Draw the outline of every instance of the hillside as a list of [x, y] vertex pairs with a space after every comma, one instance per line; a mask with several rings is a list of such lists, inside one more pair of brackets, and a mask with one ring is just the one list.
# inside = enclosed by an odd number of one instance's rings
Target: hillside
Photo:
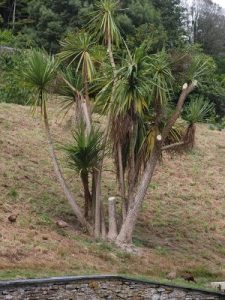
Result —
[[[192, 271], [201, 284], [225, 276], [225, 186], [224, 182], [225, 174], [225, 132], [211, 131], [204, 125], [199, 125], [197, 132], [197, 144], [195, 150], [188, 154], [179, 156], [165, 155], [156, 173], [141, 214], [135, 235], [134, 244], [142, 248], [141, 254], [137, 256], [121, 252], [116, 248], [100, 241], [96, 243], [81, 231], [56, 182], [49, 157], [47, 145], [40, 120], [36, 115], [34, 118], [29, 107], [5, 104], [0, 104], [0, 266], [0, 279], [12, 277], [30, 277], [69, 274], [114, 273], [128, 274], [163, 279], [169, 271], [176, 269], [179, 274], [187, 270]], [[57, 144], [70, 138], [67, 123], [52, 113], [52, 133]], [[116, 194], [116, 183], [114, 179], [112, 165], [109, 158], [104, 171], [104, 193], [107, 197]], [[67, 169], [61, 153], [59, 153], [66, 175], [77, 196], [82, 202], [82, 194], [78, 185], [79, 180], [76, 174]], [[71, 227], [64, 229], [58, 228], [55, 222], [59, 219], [68, 222]], [[8, 216], [13, 213], [18, 214], [17, 223], [11, 224], [8, 220]]]

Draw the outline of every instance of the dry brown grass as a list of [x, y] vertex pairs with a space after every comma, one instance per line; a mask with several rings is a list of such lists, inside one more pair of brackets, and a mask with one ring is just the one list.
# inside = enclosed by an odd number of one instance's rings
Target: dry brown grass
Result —
[[[202, 282], [225, 275], [225, 186], [224, 182], [225, 174], [225, 132], [209, 131], [204, 124], [197, 127], [197, 145], [191, 153], [177, 156], [165, 155], [161, 164], [158, 168], [142, 209], [137, 229], [135, 233], [134, 243], [143, 248], [142, 254], [137, 257], [122, 252], [110, 245], [101, 242], [97, 243], [80, 231], [79, 227], [58, 186], [53, 172], [46, 142], [40, 119], [33, 117], [28, 107], [0, 104], [0, 266], [0, 277], [27, 277], [62, 274], [113, 273], [119, 273], [159, 278], [164, 278], [166, 273], [175, 269], [180, 273], [189, 270], [193, 271], [197, 278]], [[104, 198], [116, 193], [116, 184], [110, 158], [105, 165], [104, 184]], [[70, 138], [70, 133], [64, 124], [52, 116], [52, 130], [55, 141], [59, 143]], [[64, 166], [65, 174], [75, 194], [82, 202], [78, 176], [74, 173], [65, 168], [63, 157], [59, 151], [59, 156]], [[60, 229], [54, 224], [58, 217], [66, 221], [71, 225], [66, 229]], [[14, 212], [18, 213], [18, 219], [16, 224], [10, 224], [7, 217]]]

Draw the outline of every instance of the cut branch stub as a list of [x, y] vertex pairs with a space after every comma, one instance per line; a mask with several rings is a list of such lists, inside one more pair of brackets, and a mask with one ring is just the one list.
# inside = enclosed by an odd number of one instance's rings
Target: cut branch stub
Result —
[[116, 214], [116, 198], [114, 197], [110, 197], [108, 200], [108, 205], [109, 221], [109, 225], [108, 238], [110, 241], [114, 241], [117, 237], [118, 233], [117, 229]]

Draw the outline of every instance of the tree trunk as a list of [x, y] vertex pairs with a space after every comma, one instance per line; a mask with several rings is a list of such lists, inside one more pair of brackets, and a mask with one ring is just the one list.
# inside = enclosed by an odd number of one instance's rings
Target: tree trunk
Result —
[[119, 165], [119, 180], [120, 192], [122, 200], [122, 212], [123, 222], [125, 221], [127, 213], [126, 193], [125, 189], [125, 185], [124, 174], [123, 165], [122, 152], [121, 143], [119, 142], [117, 146], [118, 163]]
[[113, 71], [114, 76], [115, 78], [116, 67], [113, 54], [112, 47], [112, 40], [110, 34], [108, 34], [108, 52], [110, 61]]
[[44, 122], [47, 139], [48, 139], [49, 149], [55, 173], [58, 180], [67, 199], [71, 207], [79, 222], [88, 230], [89, 234], [93, 235], [93, 229], [91, 226], [84, 217], [79, 206], [71, 193], [67, 185], [64, 177], [61, 170], [54, 150], [53, 143], [51, 136], [48, 119], [46, 106], [45, 103], [43, 108], [44, 118]]
[[114, 241], [116, 238], [118, 234], [117, 228], [116, 215], [116, 198], [114, 197], [110, 197], [108, 200], [108, 207], [109, 221], [109, 225], [108, 238], [110, 241]]
[[81, 172], [81, 178], [83, 186], [84, 191], [85, 205], [85, 218], [89, 218], [87, 217], [91, 216], [92, 208], [92, 199], [91, 194], [89, 189], [89, 185], [88, 174], [87, 172]]
[[95, 214], [96, 198], [96, 190], [97, 182], [96, 184], [97, 177], [97, 173], [95, 169], [94, 169], [92, 173], [92, 214], [93, 224], [95, 221]]
[[132, 243], [132, 236], [134, 228], [136, 224], [139, 211], [142, 204], [153, 175], [158, 160], [160, 156], [163, 143], [167, 137], [171, 129], [175, 123], [180, 114], [187, 96], [196, 88], [197, 82], [193, 81], [189, 86], [186, 83], [183, 87], [183, 90], [180, 96], [175, 110], [172, 116], [164, 129], [162, 134], [161, 141], [157, 139], [156, 144], [148, 161], [141, 181], [138, 187], [135, 195], [133, 204], [130, 208], [127, 215], [125, 222], [123, 224], [119, 234], [116, 239], [116, 244], [120, 246], [126, 244]]
[[181, 93], [175, 110], [172, 116], [168, 122], [162, 133], [162, 141], [164, 142], [172, 128], [178, 118], [179, 117], [185, 101], [188, 95], [195, 89], [197, 85], [197, 81], [193, 81], [189, 86], [186, 84], [184, 84], [183, 89]]
[[101, 236], [103, 240], [105, 240], [107, 236], [106, 229], [105, 219], [104, 210], [103, 204], [101, 201]]
[[91, 104], [89, 94], [89, 85], [88, 72], [86, 63], [85, 62], [84, 71], [84, 93], [87, 105], [87, 108], [90, 121], [92, 124], [91, 115]]
[[[111, 115], [111, 111], [108, 115], [108, 117], [106, 129], [104, 137], [103, 146], [103, 153], [102, 158], [98, 172], [96, 172], [96, 188], [95, 215], [95, 226], [94, 233], [96, 238], [99, 238], [101, 233], [101, 207], [102, 203], [101, 194], [101, 188], [102, 172], [104, 157], [104, 155], [107, 143], [109, 131]], [[115, 74], [116, 68], [113, 55], [112, 48], [111, 36], [109, 34], [108, 36], [108, 51], [111, 65], [113, 69], [114, 78], [115, 78]], [[114, 93], [112, 90], [112, 100], [113, 98]], [[113, 86], [113, 91], [114, 89], [114, 84]]]
[[74, 96], [76, 102], [75, 103], [74, 121], [74, 125], [76, 126], [80, 124], [82, 120], [84, 121], [82, 117], [82, 113], [81, 102], [79, 97]]
[[101, 229], [101, 171], [100, 169], [97, 173], [96, 171], [97, 176], [96, 181], [96, 195], [95, 212], [95, 237], [98, 238], [100, 237]]
[[91, 131], [91, 120], [89, 114], [88, 108], [86, 100], [82, 95], [81, 97], [81, 105], [83, 113], [84, 119], [85, 119], [86, 127], [86, 132], [88, 135]]
[[102, 173], [103, 165], [105, 154], [107, 143], [109, 132], [110, 116], [108, 116], [108, 118], [105, 133], [103, 139], [103, 145], [102, 158], [100, 162], [98, 170], [96, 172], [96, 181], [95, 179], [96, 185], [96, 193], [95, 212], [95, 237], [98, 238], [100, 237], [101, 229], [101, 215], [100, 210], [102, 203], [101, 195], [101, 191]]
[[14, 33], [15, 27], [16, 13], [17, 0], [14, 0], [13, 9], [12, 25], [12, 30]]
[[133, 205], [130, 208], [128, 212], [126, 220], [123, 224], [119, 234], [116, 239], [116, 244], [120, 246], [124, 244], [128, 244], [132, 243], [132, 236], [134, 228], [136, 224], [137, 219], [140, 208], [145, 196], [153, 175], [157, 162], [161, 152], [160, 145], [157, 145], [153, 151], [153, 152], [150, 159], [147, 164], [146, 168], [144, 172], [142, 180], [138, 187], [137, 192], [135, 196]]
[[184, 137], [184, 141], [186, 145], [186, 148], [191, 150], [192, 149], [193, 149], [195, 142], [196, 129], [196, 125], [193, 123], [189, 125], [187, 129]]
[[133, 127], [131, 132], [130, 145], [130, 152], [129, 163], [128, 182], [128, 210], [131, 206], [132, 207], [134, 199], [134, 193], [135, 185], [136, 173], [135, 169], [136, 165], [135, 160], [135, 147], [137, 135], [137, 124], [133, 124]]
[[68, 86], [77, 96], [78, 100], [80, 103], [82, 111], [82, 114], [86, 125], [87, 133], [90, 133], [91, 131], [91, 120], [89, 114], [86, 100], [82, 94], [82, 93], [77, 90], [73, 85], [72, 86], [68, 80], [66, 80], [62, 75], [62, 79]]

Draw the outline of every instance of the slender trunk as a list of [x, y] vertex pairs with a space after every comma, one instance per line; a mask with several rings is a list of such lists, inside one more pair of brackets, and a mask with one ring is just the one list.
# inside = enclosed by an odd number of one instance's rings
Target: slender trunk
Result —
[[112, 41], [111, 36], [112, 35], [108, 34], [108, 52], [111, 65], [113, 70], [114, 76], [115, 78], [116, 67], [114, 58], [112, 48]]
[[100, 237], [101, 229], [101, 195], [101, 171], [100, 169], [97, 173], [96, 184], [96, 195], [95, 212], [95, 237], [98, 238]]
[[13, 9], [12, 25], [12, 29], [14, 33], [15, 27], [16, 14], [16, 10], [17, 0], [14, 0]]
[[103, 203], [101, 203], [101, 236], [104, 241], [106, 238], [107, 233], [106, 232], [106, 228], [105, 219], [104, 210]]
[[88, 135], [91, 131], [91, 121], [88, 110], [86, 99], [82, 96], [81, 97], [81, 105], [83, 113], [84, 119], [85, 119], [86, 127], [86, 132]]
[[80, 92], [67, 80], [62, 76], [62, 79], [68, 86], [77, 96], [78, 100], [80, 103], [82, 111], [83, 118], [85, 121], [86, 126], [87, 130], [87, 133], [90, 133], [91, 129], [91, 120], [89, 116], [87, 104], [85, 99], [81, 92]]
[[44, 122], [47, 139], [48, 139], [49, 149], [55, 173], [58, 180], [67, 199], [72, 209], [78, 220], [83, 226], [87, 228], [88, 232], [92, 235], [93, 233], [93, 229], [91, 226], [84, 217], [79, 206], [71, 193], [67, 185], [64, 177], [61, 170], [56, 156], [50, 131], [46, 106], [45, 103], [43, 108], [44, 118]]
[[117, 228], [116, 215], [116, 198], [114, 197], [110, 197], [108, 200], [108, 207], [109, 221], [109, 225], [108, 238], [110, 241], [114, 241], [116, 238], [118, 234]]
[[196, 80], [189, 85], [189, 87], [186, 83], [183, 87], [183, 89], [178, 100], [178, 102], [175, 110], [172, 116], [168, 122], [162, 133], [162, 141], [164, 142], [172, 128], [178, 118], [179, 117], [185, 101], [189, 94], [196, 88], [197, 84]]
[[88, 114], [89, 115], [90, 123], [92, 123], [91, 112], [91, 104], [89, 94], [89, 86], [88, 86], [89, 84], [88, 75], [86, 63], [85, 62], [84, 71], [84, 93], [86, 101]]
[[126, 193], [125, 188], [124, 171], [123, 167], [122, 150], [121, 143], [119, 142], [117, 146], [118, 163], [119, 167], [119, 180], [120, 192], [122, 200], [122, 212], [123, 222], [125, 221], [127, 213]]
[[103, 147], [102, 158], [100, 162], [98, 170], [96, 173], [96, 193], [95, 212], [95, 237], [98, 238], [100, 237], [101, 229], [101, 217], [100, 208], [102, 204], [101, 193], [102, 172], [106, 149], [109, 132], [110, 116], [111, 115], [109, 115], [105, 132], [103, 139]]
[[134, 124], [133, 127], [130, 140], [130, 159], [129, 157], [130, 163], [129, 161], [130, 166], [128, 176], [128, 208], [132, 207], [134, 199], [134, 197], [135, 181], [137, 177], [135, 167], [136, 169], [135, 156], [135, 147], [137, 135], [137, 128], [138, 130], [137, 124]]
[[92, 199], [91, 194], [89, 189], [89, 185], [88, 174], [87, 172], [81, 172], [81, 178], [84, 190], [85, 206], [85, 218], [88, 218], [90, 214], [91, 216], [92, 206]]
[[[126, 196], [125, 185], [124, 174], [122, 156], [122, 151], [121, 144], [119, 141], [117, 151], [118, 156], [119, 172], [119, 177], [120, 191], [122, 199], [122, 213], [123, 221], [124, 223], [127, 213], [127, 205]], [[110, 34], [108, 34], [108, 50], [110, 62], [113, 70], [114, 78], [115, 80], [116, 74], [116, 67], [112, 49], [112, 42]], [[113, 85], [112, 96], [112, 100], [113, 98], [113, 96], [115, 87]]]
[[[103, 150], [102, 161], [101, 159], [99, 170], [97, 174], [96, 183], [96, 193], [95, 214], [95, 237], [99, 239], [101, 232], [101, 204], [102, 206], [101, 191], [102, 171], [104, 159], [104, 155], [106, 150], [107, 143], [109, 131], [110, 126], [111, 112], [109, 112], [108, 117], [107, 124], [103, 141]], [[108, 51], [111, 65], [113, 69], [114, 78], [115, 80], [115, 74], [116, 68], [112, 50], [112, 43], [110, 34], [109, 33], [107, 37], [108, 39]], [[114, 84], [113, 86], [112, 95], [112, 100], [114, 97]]]
[[95, 220], [94, 222], [95, 218], [95, 213], [96, 197], [96, 186], [97, 186], [96, 182], [97, 178], [97, 174], [96, 170], [93, 170], [92, 177], [92, 219], [94, 224]]
[[162, 147], [162, 151], [171, 150], [173, 150], [182, 146], [185, 146], [187, 143], [183, 141], [184, 142], [179, 142], [165, 146]]
[[75, 106], [76, 104], [75, 109], [75, 117], [74, 115], [75, 123], [74, 121], [75, 125], [76, 125], [80, 124], [82, 119], [82, 113], [81, 102], [79, 97], [74, 97], [76, 98], [75, 102], [76, 100]]

